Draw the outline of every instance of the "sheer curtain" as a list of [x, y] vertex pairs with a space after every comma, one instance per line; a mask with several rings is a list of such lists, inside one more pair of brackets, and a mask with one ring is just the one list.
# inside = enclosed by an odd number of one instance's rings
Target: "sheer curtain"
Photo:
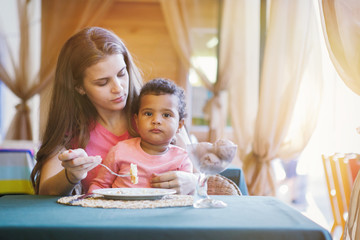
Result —
[[[222, 79], [228, 79], [229, 83], [228, 92], [229, 90], [229, 110], [235, 141], [238, 146], [239, 159], [242, 160], [251, 149], [255, 127], [255, 122], [259, 101], [259, 66], [260, 32], [260, 1], [249, 1], [225, 0], [223, 7], [220, 42], [219, 77]], [[237, 165], [242, 165], [242, 162], [233, 162]]]
[[197, 4], [197, 0], [160, 0], [162, 10], [170, 36], [176, 52], [185, 68], [189, 69], [190, 67], [194, 69], [204, 84], [208, 89], [212, 89], [212, 85], [207, 77], [200, 68], [194, 65], [191, 60], [193, 48], [190, 38], [190, 28], [191, 22], [188, 14], [188, 10], [192, 8]]
[[[339, 0], [329, 1], [319, 0], [321, 20], [325, 40], [330, 57], [331, 60], [337, 72], [346, 85], [354, 92], [360, 96], [360, 11], [360, 2], [356, 0]], [[344, 234], [344, 239], [346, 239], [346, 235], [351, 239], [359, 239], [360, 237], [359, 223], [360, 209], [360, 197], [359, 193], [360, 189], [360, 178], [358, 174], [352, 190], [347, 225]]]
[[[229, 81], [229, 78], [225, 78], [226, 73], [223, 71], [222, 76], [219, 76], [215, 84], [212, 84], [207, 77], [197, 65], [191, 61], [193, 50], [190, 37], [190, 28], [193, 24], [189, 15], [189, 10], [195, 7], [202, 7], [206, 8], [206, 4], [200, 5], [205, 1], [183, 0], [161, 0], [163, 12], [171, 38], [177, 53], [183, 64], [189, 69], [190, 67], [194, 69], [204, 84], [207, 89], [213, 92], [213, 97], [205, 104], [204, 111], [205, 115], [209, 121], [209, 141], [213, 142], [224, 135], [224, 130], [226, 125], [228, 96], [227, 89]], [[227, 27], [225, 36], [223, 37], [226, 42], [222, 47], [227, 48], [227, 43], [234, 45], [232, 41], [232, 37], [228, 38], [226, 34], [232, 34]], [[224, 51], [223, 57], [229, 57], [229, 48]], [[226, 23], [231, 23], [227, 15]], [[226, 2], [225, 5], [229, 5]], [[231, 2], [235, 1], [229, 0]]]
[[[275, 183], [270, 163], [274, 158], [290, 159], [300, 153], [306, 145], [316, 125], [322, 86], [321, 65], [314, 11], [313, 1], [289, 1], [279, 0], [271, 1], [269, 23], [267, 29], [266, 43], [261, 80], [259, 86], [259, 1], [247, 1], [225, 0], [223, 4], [220, 39], [218, 81], [212, 86], [207, 86], [214, 92], [214, 96], [208, 103], [208, 113], [211, 117], [210, 128], [210, 141], [223, 136], [227, 116], [226, 107], [229, 92], [229, 104], [235, 140], [239, 147], [239, 157], [242, 162], [250, 194], [257, 195], [275, 195]], [[181, 59], [190, 67], [191, 47], [189, 39], [189, 31], [183, 26], [188, 26], [186, 12], [186, 6], [175, 0], [163, 0], [162, 4], [169, 30], [173, 36], [173, 40]], [[178, 47], [185, 43], [185, 47]], [[181, 22], [181, 25], [173, 24]]]
[[[274, 0], [270, 5], [262, 72], [260, 82], [260, 95], [252, 146], [252, 150], [243, 161], [243, 166], [250, 195], [275, 195], [276, 191], [274, 174], [271, 165], [271, 161], [276, 158], [290, 158], [303, 150], [315, 127], [321, 94], [321, 77], [313, 72], [305, 73], [310, 70], [319, 71], [319, 65], [320, 59], [311, 54], [319, 48], [316, 44], [316, 31], [313, 1], [309, 0], [303, 1], [296, 1]], [[309, 109], [306, 118], [300, 119], [294, 118], [299, 101], [306, 105], [303, 109]], [[315, 94], [306, 96], [299, 93], [305, 81]], [[290, 131], [291, 123], [303, 127], [299, 128], [292, 127], [298, 131]], [[311, 98], [311, 101], [302, 101], [304, 97]], [[301, 136], [300, 140], [295, 136]]]
[[[241, 121], [238, 121], [234, 129], [245, 132], [242, 136], [249, 136], [246, 132], [250, 128], [252, 120], [255, 118], [256, 111], [252, 108], [247, 107], [248, 103], [253, 106], [257, 106], [258, 92], [258, 46], [259, 41], [253, 39], [259, 39], [259, 34], [256, 30], [259, 26], [259, 1], [251, 1], [223, 0], [222, 3], [221, 23], [220, 27], [219, 56], [218, 55], [219, 62], [218, 77], [213, 88], [213, 96], [207, 103], [207, 110], [211, 120], [209, 126], [210, 131], [209, 140], [213, 142], [220, 138], [225, 137], [225, 131], [229, 105], [231, 116], [237, 116], [241, 115]], [[244, 148], [249, 141], [247, 137], [247, 141], [242, 141], [238, 148]], [[248, 123], [249, 125], [244, 126], [240, 123]]]
[[42, 44], [41, 59], [40, 83], [38, 91], [39, 93], [41, 90], [40, 115], [40, 136], [44, 129], [46, 124], [49, 100], [52, 82], [54, 77], [55, 67], [58, 55], [62, 46], [69, 37], [79, 30], [87, 26], [96, 25], [97, 21], [104, 15], [114, 2], [114, 0], [94, 0], [90, 1], [86, 0], [52, 0], [50, 1], [42, 1], [42, 33], [41, 40]]
[[199, 75], [204, 84], [209, 90], [213, 92], [213, 96], [207, 103], [204, 109], [205, 113], [210, 120], [209, 127], [209, 141], [214, 141], [219, 138], [225, 136], [224, 132], [228, 115], [228, 103], [230, 106], [230, 114], [232, 118], [237, 123], [234, 127], [236, 137], [240, 149], [245, 149], [241, 153], [246, 152], [249, 148], [253, 133], [253, 123], [255, 118], [258, 100], [259, 40], [259, 1], [250, 1], [226, 0], [222, 1], [221, 28], [220, 37], [218, 78], [215, 84], [211, 83], [204, 74], [191, 63], [192, 46], [191, 46], [189, 26], [191, 25], [189, 11], [199, 1], [165, 0], [161, 0], [162, 7], [165, 18], [172, 41], [177, 52], [184, 65], [188, 68], [193, 67]]
[[[33, 65], [31, 53], [31, 46], [29, 43], [29, 27], [31, 16], [27, 11], [32, 1], [18, 0], [20, 38], [18, 63], [13, 52], [8, 47], [10, 59], [12, 63], [11, 67], [0, 63], [0, 78], [13, 93], [21, 99], [21, 103], [16, 106], [17, 111], [7, 132], [6, 139], [19, 139], [32, 140], [32, 135], [31, 124], [29, 116], [30, 109], [27, 105], [27, 100], [42, 92], [47, 85], [52, 82], [56, 61], [56, 59], [62, 45], [69, 36], [81, 28], [92, 24], [108, 9], [113, 0], [96, 0], [90, 1], [82, 0], [78, 1], [66, 0], [62, 0], [42, 1], [42, 12], [41, 57], [40, 70], [37, 70], [36, 76], [32, 79], [29, 73]], [[47, 104], [48, 100], [41, 100], [42, 107]], [[14, 71], [14, 77], [9, 73]], [[46, 113], [43, 113], [43, 120]], [[42, 120], [43, 124], [46, 121]]]
[[28, 140], [32, 139], [32, 134], [29, 113], [29, 108], [26, 101], [32, 97], [31, 88], [37, 84], [37, 77], [31, 76], [31, 70], [33, 66], [31, 59], [29, 46], [30, 40], [30, 28], [29, 23], [31, 18], [28, 14], [29, 2], [24, 0], [17, 0], [17, 6], [19, 21], [19, 28], [20, 38], [17, 51], [13, 50], [8, 41], [5, 33], [2, 33], [2, 40], [4, 43], [8, 55], [4, 55], [10, 59], [10, 65], [5, 61], [0, 61], [0, 78], [3, 82], [15, 95], [21, 99], [21, 103], [16, 106], [16, 113], [6, 135], [6, 139], [23, 139]]

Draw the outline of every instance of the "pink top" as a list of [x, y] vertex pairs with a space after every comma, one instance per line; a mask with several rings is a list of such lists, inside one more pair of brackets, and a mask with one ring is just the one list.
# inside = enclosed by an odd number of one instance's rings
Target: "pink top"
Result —
[[[111, 148], [116, 145], [120, 141], [122, 141], [131, 138], [131, 135], [127, 132], [119, 136], [114, 135], [114, 134], [101, 125], [102, 124], [97, 123], [95, 127], [90, 134], [90, 138], [85, 150], [89, 156], [95, 156], [100, 155], [104, 161], [105, 157], [106, 159], [107, 154]], [[82, 181], [83, 192], [87, 192], [91, 182], [93, 178], [95, 178], [101, 166], [100, 165], [89, 171], [87, 177], [84, 179]]]
[[192, 172], [193, 167], [186, 151], [179, 147], [172, 145], [169, 146], [169, 150], [165, 153], [161, 155], [151, 155], [143, 151], [140, 145], [141, 138], [133, 138], [118, 143], [117, 145], [110, 150], [107, 157], [103, 163], [115, 172], [121, 174], [128, 174], [130, 170], [130, 164], [132, 163], [137, 165], [138, 171], [138, 177], [139, 179], [138, 184], [131, 183], [130, 177], [117, 177], [111, 174], [108, 170], [103, 167], [99, 170], [98, 175], [92, 182], [89, 191], [90, 192], [96, 189], [103, 188], [126, 188], [130, 187], [134, 188], [151, 188], [150, 180], [153, 174], [158, 174], [170, 171], [181, 171]]

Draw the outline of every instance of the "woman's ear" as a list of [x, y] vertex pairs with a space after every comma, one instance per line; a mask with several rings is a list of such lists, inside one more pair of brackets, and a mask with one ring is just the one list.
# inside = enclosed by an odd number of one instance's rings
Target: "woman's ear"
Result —
[[83, 87], [79, 86], [81, 87], [75, 87], [75, 89], [79, 94], [83, 96], [84, 95], [86, 94], [85, 89], [84, 91]]

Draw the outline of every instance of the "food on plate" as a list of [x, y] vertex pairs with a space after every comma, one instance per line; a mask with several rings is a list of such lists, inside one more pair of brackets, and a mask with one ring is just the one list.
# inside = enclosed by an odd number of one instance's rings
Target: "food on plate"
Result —
[[131, 181], [133, 184], [137, 184], [138, 182], [138, 177], [137, 173], [138, 173], [137, 169], [137, 165], [132, 163], [131, 162], [130, 169]]

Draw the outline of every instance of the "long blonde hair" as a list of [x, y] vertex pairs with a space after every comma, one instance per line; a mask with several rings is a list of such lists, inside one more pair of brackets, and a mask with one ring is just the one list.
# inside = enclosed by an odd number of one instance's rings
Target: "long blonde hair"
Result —
[[76, 91], [76, 87], [82, 86], [84, 77], [85, 70], [89, 67], [99, 62], [107, 56], [114, 54], [123, 54], [129, 76], [129, 90], [127, 103], [123, 111], [126, 113], [128, 130], [131, 135], [135, 135], [136, 133], [132, 123], [131, 106], [133, 100], [137, 98], [142, 82], [142, 77], [131, 56], [125, 45], [117, 35], [110, 31], [99, 27], [89, 27], [80, 31], [67, 40], [61, 50], [56, 67], [55, 79], [46, 128], [42, 140], [42, 145], [36, 155], [37, 162], [31, 174], [31, 178], [36, 192], [38, 194], [41, 170], [45, 161], [58, 152], [62, 147], [69, 148], [75, 141], [78, 147], [85, 148], [89, 140], [91, 127], [95, 125], [98, 114], [95, 108], [88, 98], [81, 95]]

